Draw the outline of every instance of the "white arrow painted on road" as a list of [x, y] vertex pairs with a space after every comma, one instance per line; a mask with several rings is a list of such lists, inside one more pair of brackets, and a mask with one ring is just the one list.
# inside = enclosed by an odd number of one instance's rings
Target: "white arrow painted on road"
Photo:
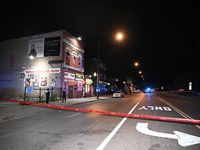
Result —
[[200, 142], [200, 137], [195, 136], [181, 132], [177, 131], [172, 131], [176, 134], [171, 134], [159, 132], [149, 130], [148, 127], [148, 123], [137, 123], [136, 129], [140, 132], [144, 134], [145, 134], [153, 136], [161, 137], [165, 138], [176, 139], [178, 140], [178, 144], [184, 147], [190, 146], [195, 144], [199, 144]]

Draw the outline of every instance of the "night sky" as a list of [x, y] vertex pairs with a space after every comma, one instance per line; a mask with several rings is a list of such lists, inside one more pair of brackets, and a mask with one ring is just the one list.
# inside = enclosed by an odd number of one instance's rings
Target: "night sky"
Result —
[[[62, 0], [50, 1], [41, 0], [29, 1], [19, 0], [17, 1], [7, 1], [1, 4], [0, 8], [1, 28], [1, 34], [0, 39], [1, 41], [38, 34], [64, 29], [76, 37], [82, 37], [82, 41], [85, 45], [85, 58], [97, 58], [98, 41], [101, 43], [100, 50], [100, 59], [107, 65], [107, 76], [117, 77], [120, 76], [131, 76], [139, 80], [138, 70], [142, 71], [146, 82], [153, 85], [155, 83], [164, 86], [172, 83], [175, 75], [185, 72], [193, 71], [200, 68], [200, 0], [155, 0], [109, 1], [100, 1], [94, 0], [90, 1]], [[120, 42], [115, 40], [114, 37], [117, 31], [122, 31], [124, 35], [124, 39]], [[133, 63], [138, 61], [140, 65], [138, 68], [134, 67]]]

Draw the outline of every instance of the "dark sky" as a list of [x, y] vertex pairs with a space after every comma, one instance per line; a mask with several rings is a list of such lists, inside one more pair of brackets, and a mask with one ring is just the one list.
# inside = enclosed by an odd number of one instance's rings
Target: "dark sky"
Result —
[[[174, 76], [182, 72], [193, 71], [200, 67], [200, 41], [198, 42], [200, 38], [200, 0], [142, 0], [122, 1], [94, 0], [90, 1], [64, 0], [49, 1], [44, 0], [26, 1], [22, 0], [14, 1], [10, 0], [0, 5], [1, 31], [0, 41], [5, 40], [64, 29], [76, 37], [81, 36], [82, 41], [85, 45], [85, 58], [97, 57], [98, 42], [102, 42], [100, 49], [100, 58], [107, 66], [107, 73], [113, 77], [124, 76], [133, 76], [135, 79], [139, 77], [137, 71], [142, 70], [144, 75], [145, 81], [151, 83], [168, 84], [172, 83]], [[121, 31], [125, 34], [123, 41], [119, 43], [114, 38], [116, 31]], [[137, 68], [132, 65], [137, 60], [141, 65]]]

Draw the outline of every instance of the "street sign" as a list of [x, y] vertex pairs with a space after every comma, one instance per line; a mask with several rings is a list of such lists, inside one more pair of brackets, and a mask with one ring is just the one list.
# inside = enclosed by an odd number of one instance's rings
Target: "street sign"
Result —
[[33, 93], [33, 87], [26, 87], [26, 93]]

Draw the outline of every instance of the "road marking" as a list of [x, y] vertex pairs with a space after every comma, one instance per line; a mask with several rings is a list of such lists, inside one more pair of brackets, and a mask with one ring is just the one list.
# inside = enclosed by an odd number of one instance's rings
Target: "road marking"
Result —
[[[156, 95], [154, 95], [155, 98], [163, 102], [172, 108], [179, 114], [185, 118], [188, 119], [190, 119], [195, 120], [193, 118], [183, 112], [173, 105], [162, 98]], [[200, 129], [200, 126], [199, 125], [195, 125], [196, 127]]]
[[80, 113], [82, 112], [78, 113], [68, 116], [67, 118], [71, 118], [80, 114], [82, 114]]
[[200, 120], [187, 119], [177, 118], [166, 117], [156, 116], [145, 115], [133, 114], [123, 113], [115, 112], [111, 112], [95, 110], [84, 109], [80, 108], [76, 108], [60, 106], [45, 104], [29, 102], [20, 101], [16, 100], [1, 98], [0, 99], [10, 101], [16, 102], [24, 104], [39, 106], [50, 108], [54, 108], [58, 109], [69, 110], [82, 112], [95, 113], [109, 115], [125, 117], [138, 118], [148, 119], [157, 120], [171, 121], [178, 122], [191, 123], [196, 124], [200, 124]]
[[143, 110], [141, 109], [147, 110], [151, 109], [149, 110], [154, 110], [158, 111], [156, 110], [165, 111], [171, 111], [173, 110], [169, 107], [153, 106], [144, 106], [140, 108], [137, 109], [139, 110]]
[[[106, 138], [98, 147], [96, 150], [103, 150], [105, 147], [115, 134], [120, 128], [126, 120], [128, 118], [123, 118], [123, 119], [115, 128]], [[128, 114], [131, 114], [138, 105], [140, 102], [138, 102], [130, 111]]]
[[145, 134], [158, 137], [168, 138], [172, 139], [176, 139], [178, 140], [178, 144], [184, 147], [190, 146], [195, 144], [199, 144], [200, 142], [200, 137], [195, 136], [181, 132], [177, 131], [172, 131], [176, 134], [171, 134], [159, 132], [153, 131], [148, 129], [148, 123], [137, 123], [136, 128], [138, 131], [144, 134]]

